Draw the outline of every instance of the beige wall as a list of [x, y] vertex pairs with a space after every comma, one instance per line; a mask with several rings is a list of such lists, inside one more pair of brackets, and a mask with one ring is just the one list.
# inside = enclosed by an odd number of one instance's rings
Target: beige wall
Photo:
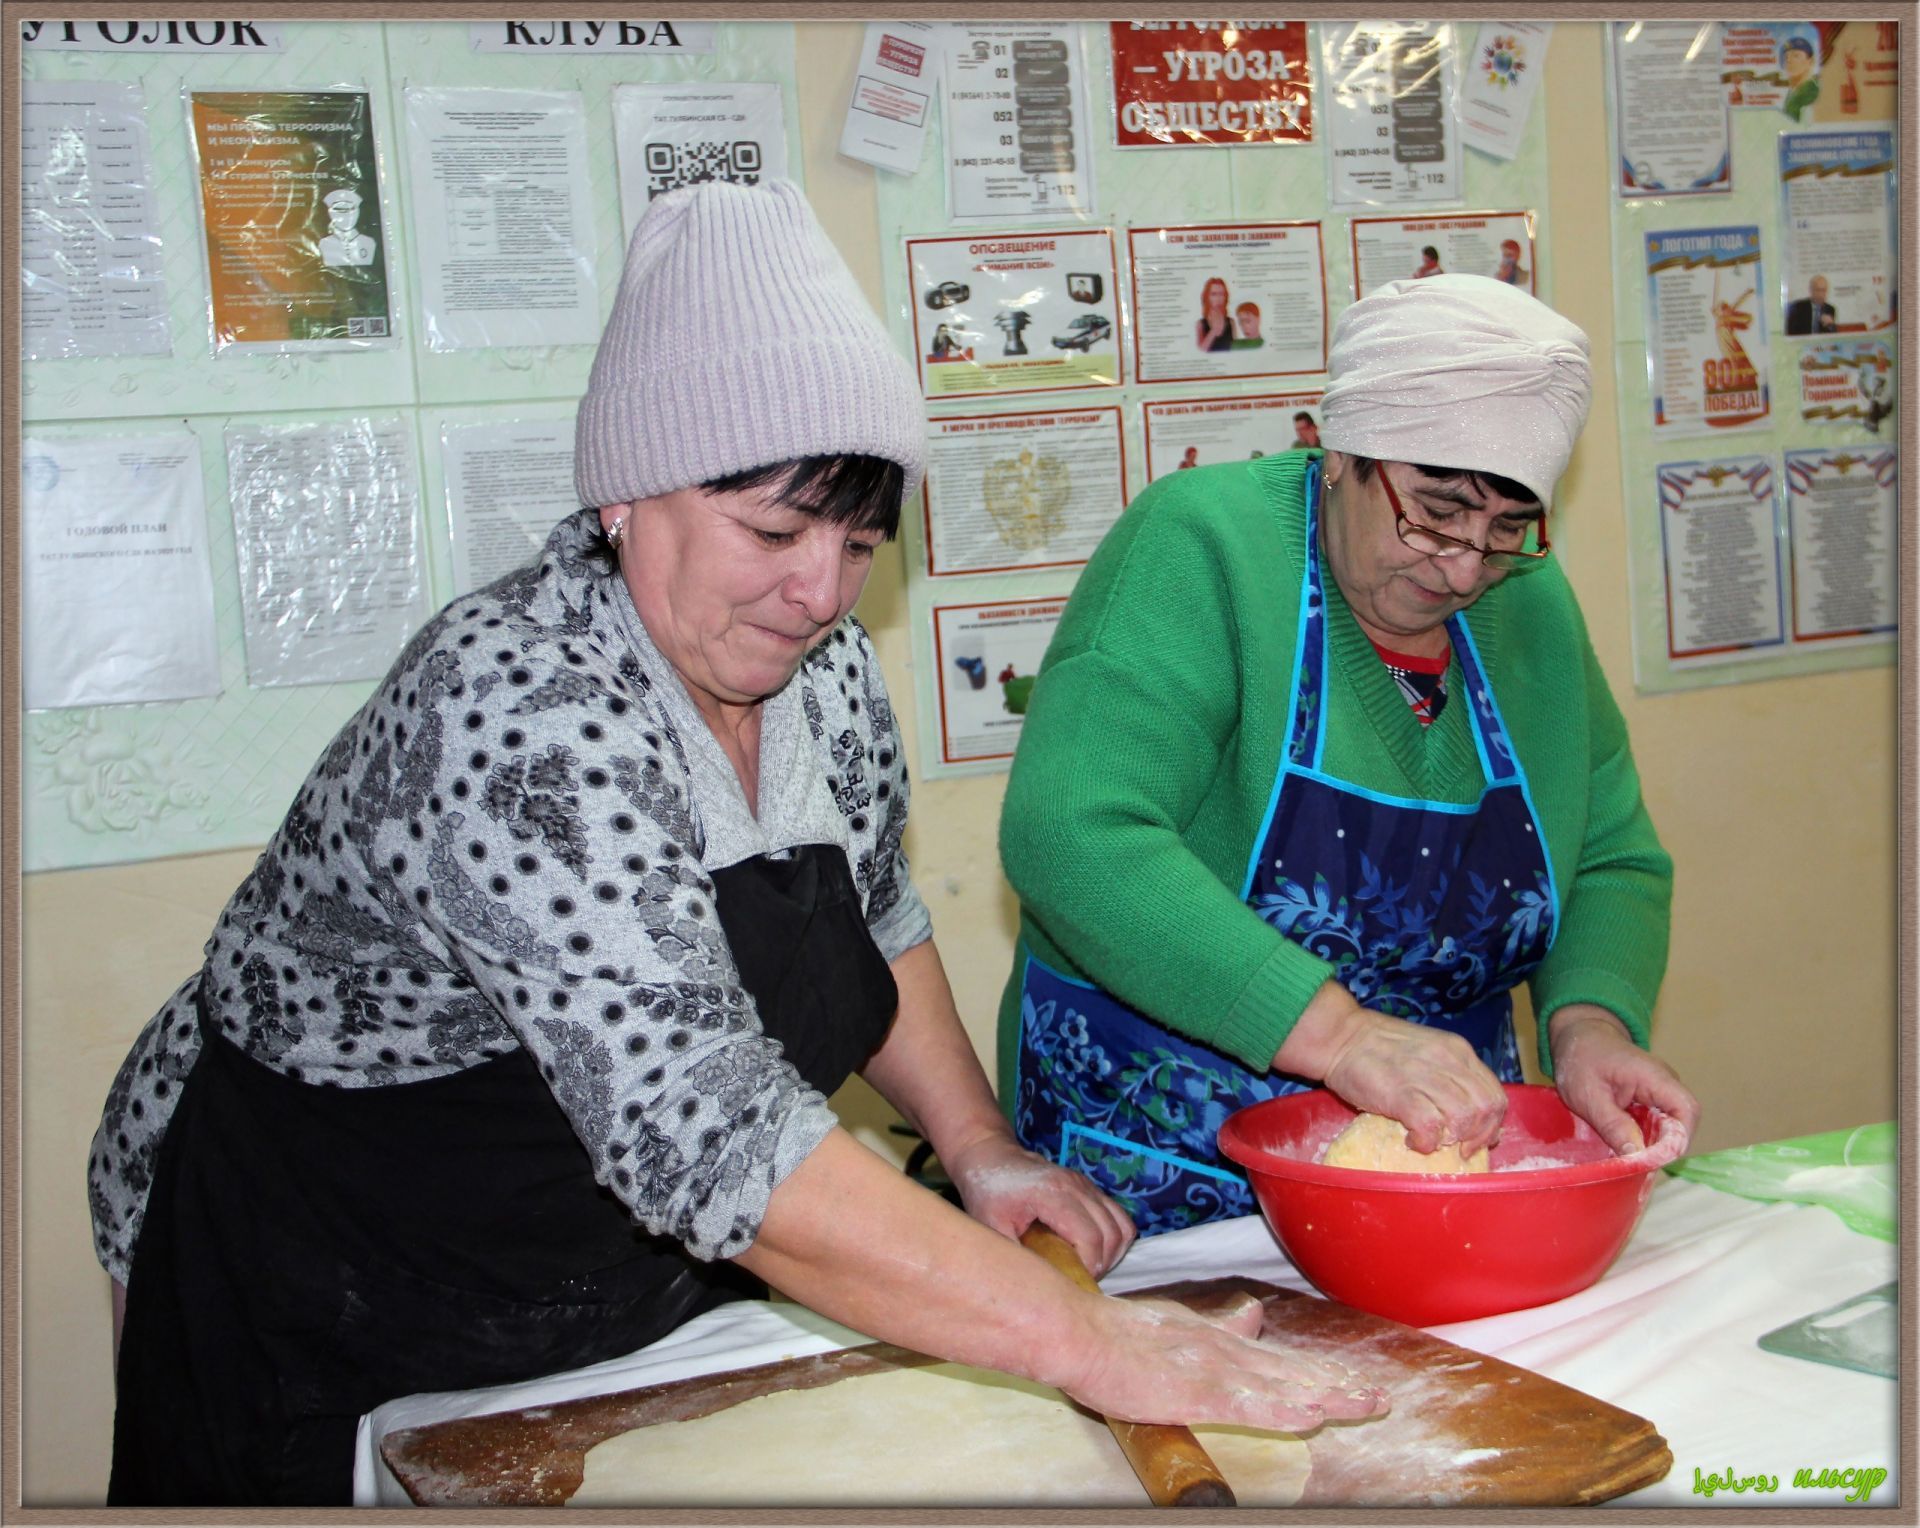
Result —
[[[1603, 383], [1583, 448], [1561, 500], [1570, 573], [1582, 597], [1597, 647], [1630, 721], [1652, 811], [1679, 865], [1672, 966], [1655, 1029], [1656, 1043], [1704, 1098], [1709, 1149], [1890, 1117], [1893, 1111], [1894, 676], [1885, 669], [1644, 699], [1632, 695], [1621, 488], [1610, 391]], [[97, 1504], [104, 1490], [111, 1417], [106, 1281], [91, 1255], [84, 1194], [85, 1150], [112, 1073], [137, 1028], [193, 966], [219, 908], [251, 864], [252, 853], [226, 853], [126, 868], [29, 876], [24, 887], [24, 1480], [24, 1501], [41, 1506]], [[908, 847], [969, 1027], [990, 1059], [994, 1010], [1011, 951], [1015, 913], [998, 873], [994, 837], [1003, 776], [918, 785]], [[1603, 379], [1610, 374], [1609, 188], [1598, 29], [1564, 22], [1554, 35], [1544, 102], [1552, 153], [1552, 263], [1560, 306], [1592, 335]], [[808, 189], [876, 303], [881, 271], [871, 171], [833, 155], [860, 29], [847, 23], [801, 26], [798, 70]], [[902, 558], [884, 558], [862, 604], [902, 717], [914, 717]], [[840, 1101], [873, 1141], [889, 1115], [863, 1088]]]

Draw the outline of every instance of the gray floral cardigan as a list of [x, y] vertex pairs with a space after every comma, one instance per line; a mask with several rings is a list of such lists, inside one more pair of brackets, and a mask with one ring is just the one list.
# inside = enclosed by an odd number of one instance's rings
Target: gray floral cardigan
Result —
[[842, 846], [879, 950], [890, 961], [931, 933], [901, 850], [909, 793], [897, 727], [867, 634], [850, 616], [813, 648], [793, 681], [763, 704], [760, 811], [750, 812], [734, 772], [637, 617], [623, 581], [588, 556], [592, 510], [558, 524], [537, 563], [447, 607], [414, 638], [375, 693], [334, 739], [207, 941], [205, 964], [143, 1029], [113, 1083], [88, 1162], [96, 1253], [114, 1277], [127, 1280], [159, 1140], [200, 1048], [195, 989], [225, 1035], [255, 1060], [301, 1082], [346, 1087], [398, 1086], [462, 1070], [524, 1045], [539, 1063], [604, 1182], [647, 1230], [677, 1238], [699, 1257], [732, 1256], [751, 1243], [773, 1188], [831, 1129], [835, 1117], [762, 1032], [713, 908], [710, 870], [810, 842]]

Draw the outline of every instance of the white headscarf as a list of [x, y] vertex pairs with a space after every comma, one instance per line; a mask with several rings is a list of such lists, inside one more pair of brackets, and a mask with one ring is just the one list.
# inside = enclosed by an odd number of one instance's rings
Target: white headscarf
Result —
[[1324, 447], [1357, 456], [1494, 473], [1522, 483], [1547, 505], [1586, 419], [1591, 395], [1590, 345], [1583, 330], [1512, 285], [1477, 275], [1448, 275], [1392, 281], [1346, 309], [1335, 326], [1320, 434]]

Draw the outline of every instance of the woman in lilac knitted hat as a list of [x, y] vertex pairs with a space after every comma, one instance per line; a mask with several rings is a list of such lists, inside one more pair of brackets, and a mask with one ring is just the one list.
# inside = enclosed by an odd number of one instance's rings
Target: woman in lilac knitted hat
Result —
[[[1011, 1239], [1039, 1219], [1102, 1271], [1128, 1246], [1133, 1228], [1111, 1199], [1015, 1145], [964, 1033], [901, 848], [909, 792], [900, 732], [868, 636], [850, 612], [923, 467], [924, 420], [915, 384], [799, 193], [782, 183], [760, 190], [713, 184], [659, 197], [640, 221], [577, 420], [576, 483], [584, 509], [557, 525], [536, 562], [440, 612], [325, 753], [206, 945], [206, 960], [141, 1034], [112, 1088], [89, 1168], [101, 1260], [126, 1292], [111, 1500], [130, 1506], [346, 1502], [358, 1416], [396, 1395], [515, 1381], [632, 1351], [720, 1301], [775, 1288], [873, 1336], [1048, 1381], [1105, 1412], [1150, 1421], [1213, 1419], [1292, 1429], [1379, 1410], [1383, 1398], [1350, 1375], [1250, 1340], [1257, 1310], [1216, 1321], [1083, 1293]], [[926, 1135], [957, 1185], [966, 1213], [907, 1179], [838, 1126], [826, 1097], [857, 1070]]]
[[1397, 1120], [1416, 1152], [1454, 1143], [1466, 1157], [1496, 1140], [1521, 1066], [1509, 994], [1526, 981], [1539, 1019], [1538, 1054], [1569, 1107], [1621, 1154], [1643, 1146], [1632, 1108], [1671, 1116], [1652, 1152], [1676, 1157], [1699, 1116], [1696, 1099], [1646, 1047], [1667, 948], [1672, 867], [1647, 815], [1625, 728], [1550, 545], [1546, 510], [1586, 418], [1591, 384], [1586, 335], [1518, 287], [1481, 276], [1443, 274], [1392, 282], [1346, 309], [1335, 328], [1317, 448], [1178, 474], [1155, 483], [1127, 509], [1081, 575], [1035, 682], [1002, 814], [1002, 860], [1022, 903], [1021, 937], [1001, 1007], [999, 1077], [1021, 1141], [1114, 1192], [1144, 1235], [1254, 1211], [1250, 1187], [1216, 1142], [1229, 1112], [1318, 1084], [1361, 1111]]

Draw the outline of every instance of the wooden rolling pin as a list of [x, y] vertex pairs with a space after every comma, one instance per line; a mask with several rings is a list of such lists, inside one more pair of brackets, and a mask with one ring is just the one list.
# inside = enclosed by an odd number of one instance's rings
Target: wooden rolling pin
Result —
[[[1235, 1495], [1190, 1429], [1186, 1426], [1131, 1423], [1108, 1417], [1106, 1422], [1154, 1505], [1176, 1507], [1235, 1507]], [[1099, 1293], [1098, 1285], [1069, 1242], [1037, 1222], [1021, 1237], [1022, 1243], [1088, 1292]]]

